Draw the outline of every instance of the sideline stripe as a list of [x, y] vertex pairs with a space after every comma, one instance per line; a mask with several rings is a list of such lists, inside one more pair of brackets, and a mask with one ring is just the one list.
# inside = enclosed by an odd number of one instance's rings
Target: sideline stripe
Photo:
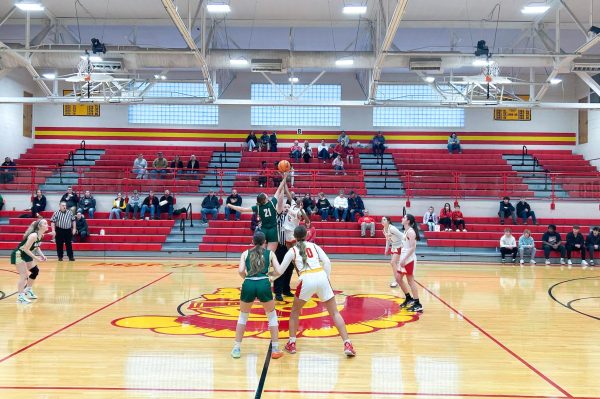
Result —
[[[155, 283], [172, 274], [172, 271], [135, 290], [94, 311], [63, 327], [45, 336], [22, 348], [0, 359], [0, 364], [7, 360], [28, 349], [44, 341], [82, 321], [117, 303], [142, 290]], [[1, 387], [2, 390], [6, 388]]]

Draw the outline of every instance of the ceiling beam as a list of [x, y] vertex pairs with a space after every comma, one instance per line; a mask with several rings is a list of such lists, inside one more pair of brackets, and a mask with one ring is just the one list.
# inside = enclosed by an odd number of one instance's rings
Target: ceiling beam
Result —
[[0, 20], [0, 26], [1, 26], [13, 15], [16, 10], [16, 8], [14, 5]]
[[600, 85], [589, 75], [585, 72], [577, 71], [578, 72], [573, 72], [584, 82], [599, 96], [600, 96]]
[[37, 84], [46, 96], [52, 96], [52, 92], [41, 78], [40, 76], [29, 60], [23, 56], [15, 52], [7, 46], [2, 42], [0, 40], [0, 49], [14, 59], [19, 65], [23, 67], [29, 72], [33, 79]]

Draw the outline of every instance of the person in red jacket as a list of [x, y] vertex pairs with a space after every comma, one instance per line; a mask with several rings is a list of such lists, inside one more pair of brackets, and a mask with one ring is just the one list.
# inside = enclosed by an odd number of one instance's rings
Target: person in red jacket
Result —
[[341, 144], [337, 143], [333, 150], [333, 155], [330, 159], [334, 159], [338, 157], [343, 157], [344, 155], [344, 148]]
[[454, 224], [454, 228], [455, 228], [457, 232], [462, 230], [463, 231], [467, 231], [466, 228], [463, 213], [461, 212], [460, 205], [457, 204], [454, 209], [453, 213], [452, 214], [452, 219]]
[[358, 223], [361, 228], [361, 237], [365, 237], [367, 228], [371, 229], [370, 230], [370, 236], [373, 237], [375, 236], [375, 219], [369, 215], [369, 214], [368, 210], [364, 210], [364, 214], [365, 215], [360, 218], [359, 217]]
[[445, 203], [443, 208], [440, 212], [439, 219], [439, 223], [444, 230], [445, 231], [450, 231], [452, 226], [452, 222], [453, 214], [451, 207], [449, 203]]

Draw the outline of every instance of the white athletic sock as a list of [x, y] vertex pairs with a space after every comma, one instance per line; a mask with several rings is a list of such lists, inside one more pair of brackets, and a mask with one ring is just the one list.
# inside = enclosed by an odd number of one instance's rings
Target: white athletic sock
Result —
[[344, 340], [344, 343], [351, 343], [350, 339], [346, 339], [348, 340]]
[[241, 344], [241, 342], [235, 341], [234, 342], [234, 348], [240, 348]]
[[273, 341], [271, 342], [272, 346], [272, 351], [273, 351], [277, 352], [279, 349], [279, 345], [278, 341]]
[[294, 343], [296, 342], [296, 337], [289, 337], [289, 342]]

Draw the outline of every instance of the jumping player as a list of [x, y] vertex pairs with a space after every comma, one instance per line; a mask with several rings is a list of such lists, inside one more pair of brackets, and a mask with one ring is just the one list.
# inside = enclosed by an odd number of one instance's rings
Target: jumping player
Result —
[[[405, 232], [402, 239], [402, 248], [398, 265], [395, 275], [397, 281], [406, 296], [405, 300], [400, 307], [406, 307], [409, 311], [416, 312], [422, 312], [423, 308], [419, 301], [418, 288], [414, 278], [414, 273], [416, 266], [416, 245], [420, 238], [417, 224], [414, 216], [410, 214], [406, 214], [402, 221]], [[408, 283], [404, 282], [404, 275]], [[412, 297], [409, 293], [412, 292]]]
[[31, 224], [24, 234], [23, 239], [18, 246], [11, 254], [11, 264], [15, 265], [19, 274], [17, 303], [25, 304], [30, 303], [32, 299], [38, 299], [32, 289], [33, 285], [39, 273], [39, 269], [36, 263], [46, 261], [46, 256], [41, 252], [40, 245], [44, 234], [48, 229], [48, 222], [44, 219], [38, 219]]
[[348, 336], [345, 323], [337, 308], [335, 297], [329, 279], [331, 268], [330, 260], [323, 250], [317, 245], [313, 243], [305, 242], [307, 232], [305, 226], [298, 226], [294, 231], [294, 236], [297, 242], [287, 253], [281, 265], [282, 270], [288, 267], [290, 262], [294, 261], [299, 275], [299, 283], [296, 290], [289, 321], [289, 340], [285, 347], [286, 351], [292, 354], [296, 353], [296, 338], [301, 310], [308, 300], [316, 293], [325, 306], [344, 342], [344, 353], [350, 357], [355, 356], [356, 353]]
[[293, 197], [286, 184], [284, 187], [284, 192], [290, 204], [287, 210], [285, 219], [283, 224], [283, 228], [285, 232], [285, 242], [288, 249], [295, 245], [294, 229], [299, 226], [301, 221], [303, 220], [310, 223], [310, 220], [304, 210], [302, 201], [296, 202]]
[[386, 244], [384, 252], [384, 256], [391, 252], [391, 259], [390, 264], [392, 268], [392, 275], [394, 276], [392, 282], [390, 283], [390, 287], [398, 287], [398, 283], [396, 277], [396, 271], [398, 267], [400, 257], [400, 253], [402, 245], [403, 233], [398, 230], [392, 223], [391, 219], [388, 217], [382, 217], [383, 233], [386, 239]]
[[273, 269], [273, 276], [281, 275], [280, 265], [275, 256], [274, 252], [264, 248], [265, 240], [265, 234], [259, 231], [254, 234], [253, 239], [254, 248], [244, 251], [241, 256], [238, 271], [240, 275], [244, 280], [241, 291], [240, 300], [240, 313], [236, 328], [236, 334], [234, 346], [231, 352], [231, 356], [236, 359], [241, 357], [241, 352], [240, 348], [250, 311], [256, 298], [261, 302], [268, 320], [268, 324], [271, 335], [272, 347], [271, 358], [277, 359], [283, 356], [283, 352], [279, 349], [278, 336], [278, 321], [269, 278], [269, 268]]

